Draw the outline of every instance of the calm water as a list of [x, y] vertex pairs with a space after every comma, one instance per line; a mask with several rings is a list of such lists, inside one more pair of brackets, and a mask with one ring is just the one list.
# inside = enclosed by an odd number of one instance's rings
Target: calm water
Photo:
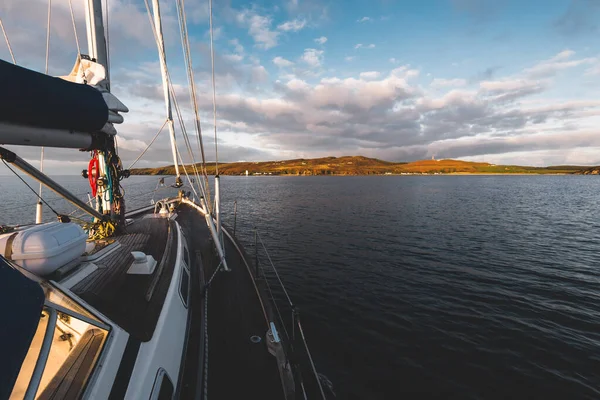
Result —
[[[399, 177], [223, 177], [225, 221], [233, 224], [233, 200], [238, 202], [237, 232], [250, 249], [253, 225], [259, 228], [291, 295], [299, 307], [318, 369], [333, 381], [338, 398], [373, 399], [425, 398], [600, 398], [600, 179], [588, 176], [413, 176]], [[14, 177], [0, 177], [0, 200], [3, 208], [0, 223], [33, 222], [35, 201]], [[154, 190], [157, 177], [133, 177], [123, 183], [131, 197]], [[85, 199], [86, 181], [77, 177], [58, 177], [59, 181]], [[146, 200], [131, 198], [129, 205], [135, 207], [148, 204]], [[63, 201], [53, 203], [62, 212], [72, 210]], [[157, 193], [156, 199], [168, 194], [168, 190]]]

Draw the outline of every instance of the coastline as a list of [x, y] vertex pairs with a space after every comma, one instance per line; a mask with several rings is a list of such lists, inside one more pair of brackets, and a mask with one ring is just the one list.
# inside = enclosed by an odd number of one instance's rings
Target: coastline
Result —
[[[448, 159], [438, 160], [434, 159], [409, 162], [392, 162], [361, 156], [345, 156], [343, 157], [328, 157], [312, 159], [301, 159], [274, 161], [220, 163], [219, 168], [220, 175], [243, 176], [360, 176], [380, 175], [384, 176], [413, 175], [557, 175], [580, 174], [594, 174], [599, 167], [594, 167], [571, 165], [564, 165], [540, 167], [513, 165], [504, 165]], [[160, 167], [131, 169], [131, 175], [174, 175], [174, 165]], [[215, 165], [211, 163], [206, 163], [205, 167], [197, 164], [210, 175], [214, 175]]]

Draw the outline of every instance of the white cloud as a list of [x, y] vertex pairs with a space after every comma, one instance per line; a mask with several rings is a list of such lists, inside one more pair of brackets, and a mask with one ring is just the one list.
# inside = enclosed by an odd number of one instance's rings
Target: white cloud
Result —
[[252, 76], [253, 82], [262, 83], [260, 82], [265, 82], [269, 79], [269, 75], [266, 69], [261, 65], [258, 66], [254, 66], [252, 69]]
[[368, 80], [373, 80], [379, 78], [380, 74], [380, 72], [374, 71], [369, 71], [367, 72], [361, 72], [359, 76], [361, 78], [359, 79]]
[[375, 44], [370, 44], [366, 45], [359, 43], [354, 46], [355, 49], [362, 49], [360, 48], [367, 49], [372, 49], [376, 47]]
[[226, 54], [222, 57], [230, 61], [235, 62], [240, 62], [243, 60], [244, 56], [240, 54]]
[[597, 64], [587, 69], [585, 72], [586, 75], [600, 75], [600, 63]]
[[449, 79], [437, 78], [432, 81], [430, 85], [435, 88], [452, 87], [458, 87], [465, 86], [468, 82], [464, 79], [459, 79], [457, 78], [453, 79]]
[[234, 48], [236, 53], [242, 53], [244, 52], [244, 48], [240, 43], [238, 39], [237, 38], [229, 41], [229, 42]]
[[134, 139], [128, 139], [121, 135], [118, 138], [118, 144], [120, 149], [123, 149], [133, 151], [143, 151], [147, 146], [147, 144], [140, 140]]
[[373, 20], [369, 17], [365, 16], [361, 18], [356, 21], [360, 23], [367, 22], [371, 21]]
[[311, 86], [304, 81], [296, 78], [292, 78], [294, 79], [289, 80], [286, 85], [290, 90], [297, 92], [308, 92], [311, 88]]
[[267, 16], [262, 16], [253, 11], [247, 10], [243, 10], [236, 15], [237, 21], [248, 26], [248, 32], [252, 37], [256, 43], [256, 46], [266, 50], [275, 47], [278, 43], [279, 32], [271, 30], [272, 18]]
[[316, 68], [321, 66], [323, 61], [323, 57], [324, 51], [322, 50], [312, 49], [308, 48], [310, 49], [305, 49], [304, 53], [301, 58], [303, 62], [307, 64], [312, 67]]
[[306, 26], [307, 22], [305, 19], [293, 19], [295, 20], [288, 21], [282, 24], [281, 24], [277, 27], [279, 30], [287, 32], [290, 31], [296, 32], [301, 30], [302, 29]]
[[[367, 61], [358, 50], [342, 60], [356, 63], [337, 67], [339, 71], [325, 70], [324, 54], [318, 38], [311, 36], [304, 37], [317, 49], [307, 48], [295, 59], [268, 55], [271, 68], [262, 66], [259, 58], [241, 45], [240, 40], [260, 48], [273, 48], [283, 34], [269, 15], [254, 8], [240, 14], [238, 21], [248, 33], [228, 42], [222, 53], [217, 52], [219, 125], [224, 143], [235, 143], [237, 135], [252, 145], [252, 151], [230, 147], [227, 160], [295, 157], [301, 153], [309, 157], [324, 155], [361, 154], [395, 160], [426, 158], [428, 153], [443, 157], [492, 157], [499, 154], [522, 154], [521, 161], [534, 152], [542, 164], [548, 155], [573, 154], [568, 163], [599, 161], [600, 136], [596, 127], [600, 121], [600, 101], [593, 100], [592, 78], [582, 74], [600, 73], [600, 61], [569, 50], [550, 55], [517, 73], [502, 76], [502, 69], [468, 86], [464, 79], [425, 79], [431, 86], [418, 82], [419, 71], [408, 66], [399, 66], [396, 58], [384, 58], [394, 70], [389, 73], [373, 71], [350, 74], [358, 61]], [[144, 26], [136, 31], [131, 21], [111, 10], [111, 35], [113, 90], [131, 109], [119, 133], [121, 155], [126, 165], [136, 157], [164, 121], [164, 108], [155, 48], [142, 5], [125, 0], [112, 0], [109, 5], [122, 11], [137, 11], [134, 20]], [[6, 3], [21, 10], [10, 25], [6, 26], [16, 52], [31, 65], [43, 69], [46, 9], [31, 7], [42, 0], [10, 0]], [[62, 57], [72, 65], [74, 43], [68, 7], [53, 9], [53, 18], [64, 24], [52, 39], [58, 51], [71, 47]], [[170, 163], [168, 136], [161, 136], [138, 165], [153, 166]], [[165, 8], [165, 37], [171, 36], [173, 47], [179, 41], [174, 9]], [[210, 91], [198, 90], [203, 119], [212, 109]], [[198, 71], [198, 81], [210, 76], [210, 61]], [[185, 70], [172, 69], [173, 79], [180, 83], [185, 82]], [[80, 41], [85, 49], [85, 31], [82, 19], [78, 18]], [[38, 151], [22, 149], [22, 155], [37, 161]], [[202, 28], [190, 37], [200, 42], [204, 33]], [[187, 93], [184, 85], [176, 85], [176, 90], [183, 98]], [[281, 70], [273, 77], [266, 71], [276, 67], [287, 68]], [[118, 46], [138, 54], [116, 53]], [[461, 64], [450, 77], [462, 77]], [[591, 149], [585, 158], [577, 158], [588, 145]], [[40, 26], [39, 33], [30, 34], [31, 25]], [[137, 57], [147, 61], [130, 67]], [[558, 74], [578, 67], [577, 73]], [[581, 101], [565, 101], [562, 94]], [[360, 44], [356, 49], [374, 48], [366, 44]], [[0, 57], [7, 54], [0, 42]], [[55, 153], [54, 160], [63, 159], [62, 153]], [[15, 28], [16, 22], [25, 24], [23, 29]], [[552, 92], [543, 92], [555, 82]], [[318, 73], [327, 73], [328, 78], [320, 78]], [[228, 35], [232, 32], [227, 25], [223, 25]], [[62, 56], [53, 52], [53, 61]], [[75, 14], [83, 15], [81, 6]], [[209, 57], [198, 56], [196, 62]], [[6, 5], [0, 0], [0, 10]]]
[[313, 40], [315, 41], [315, 42], [319, 44], [323, 44], [327, 42], [327, 37], [323, 36], [320, 37]]
[[548, 60], [543, 61], [532, 67], [524, 70], [525, 74], [533, 78], [550, 77], [562, 70], [588, 64], [592, 64], [599, 61], [595, 58], [570, 59], [575, 55], [575, 52], [571, 50], [564, 50]]
[[[213, 38], [214, 40], [218, 40], [222, 36], [223, 32], [223, 28], [221, 27], [217, 27], [213, 29]], [[208, 39], [210, 36], [210, 31], [207, 31], [205, 35]]]
[[504, 79], [502, 80], [488, 81], [484, 81], [480, 82], [480, 87], [486, 91], [495, 92], [502, 92], [519, 90], [536, 86], [541, 82], [536, 81], [532, 81], [525, 79]]
[[293, 62], [279, 56], [275, 57], [272, 61], [276, 66], [281, 67], [289, 67], [295, 64]]

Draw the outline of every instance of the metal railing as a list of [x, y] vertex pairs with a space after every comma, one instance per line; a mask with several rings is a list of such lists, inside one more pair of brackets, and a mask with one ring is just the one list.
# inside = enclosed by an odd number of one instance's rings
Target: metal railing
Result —
[[[264, 243], [256, 227], [254, 231], [255, 261], [255, 279], [264, 281], [267, 293], [275, 310], [275, 315], [280, 332], [285, 338], [283, 347], [294, 373], [294, 379], [297, 393], [302, 393], [305, 399], [314, 398], [327, 399], [326, 395], [306, 340], [305, 334], [300, 319], [300, 312], [291, 299]], [[274, 290], [283, 294], [287, 309], [282, 313], [281, 301], [275, 297]], [[286, 323], [283, 316], [286, 310], [291, 314], [291, 323]], [[261, 258], [267, 262], [261, 263]], [[267, 264], [268, 269], [262, 265]]]

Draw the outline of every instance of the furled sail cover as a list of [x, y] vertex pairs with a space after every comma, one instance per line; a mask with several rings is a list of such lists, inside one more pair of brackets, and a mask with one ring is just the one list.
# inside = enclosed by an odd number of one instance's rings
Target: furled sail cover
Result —
[[101, 92], [88, 85], [70, 82], [63, 79], [52, 77], [0, 60], [0, 122], [56, 129], [64, 129], [87, 132], [93, 132], [100, 131], [108, 121], [109, 115], [109, 110]]
[[44, 302], [44, 294], [40, 285], [26, 277], [7, 263], [5, 259], [0, 256], [0, 303], [2, 319], [0, 326], [0, 399], [7, 399], [11, 392], [38, 326]]

